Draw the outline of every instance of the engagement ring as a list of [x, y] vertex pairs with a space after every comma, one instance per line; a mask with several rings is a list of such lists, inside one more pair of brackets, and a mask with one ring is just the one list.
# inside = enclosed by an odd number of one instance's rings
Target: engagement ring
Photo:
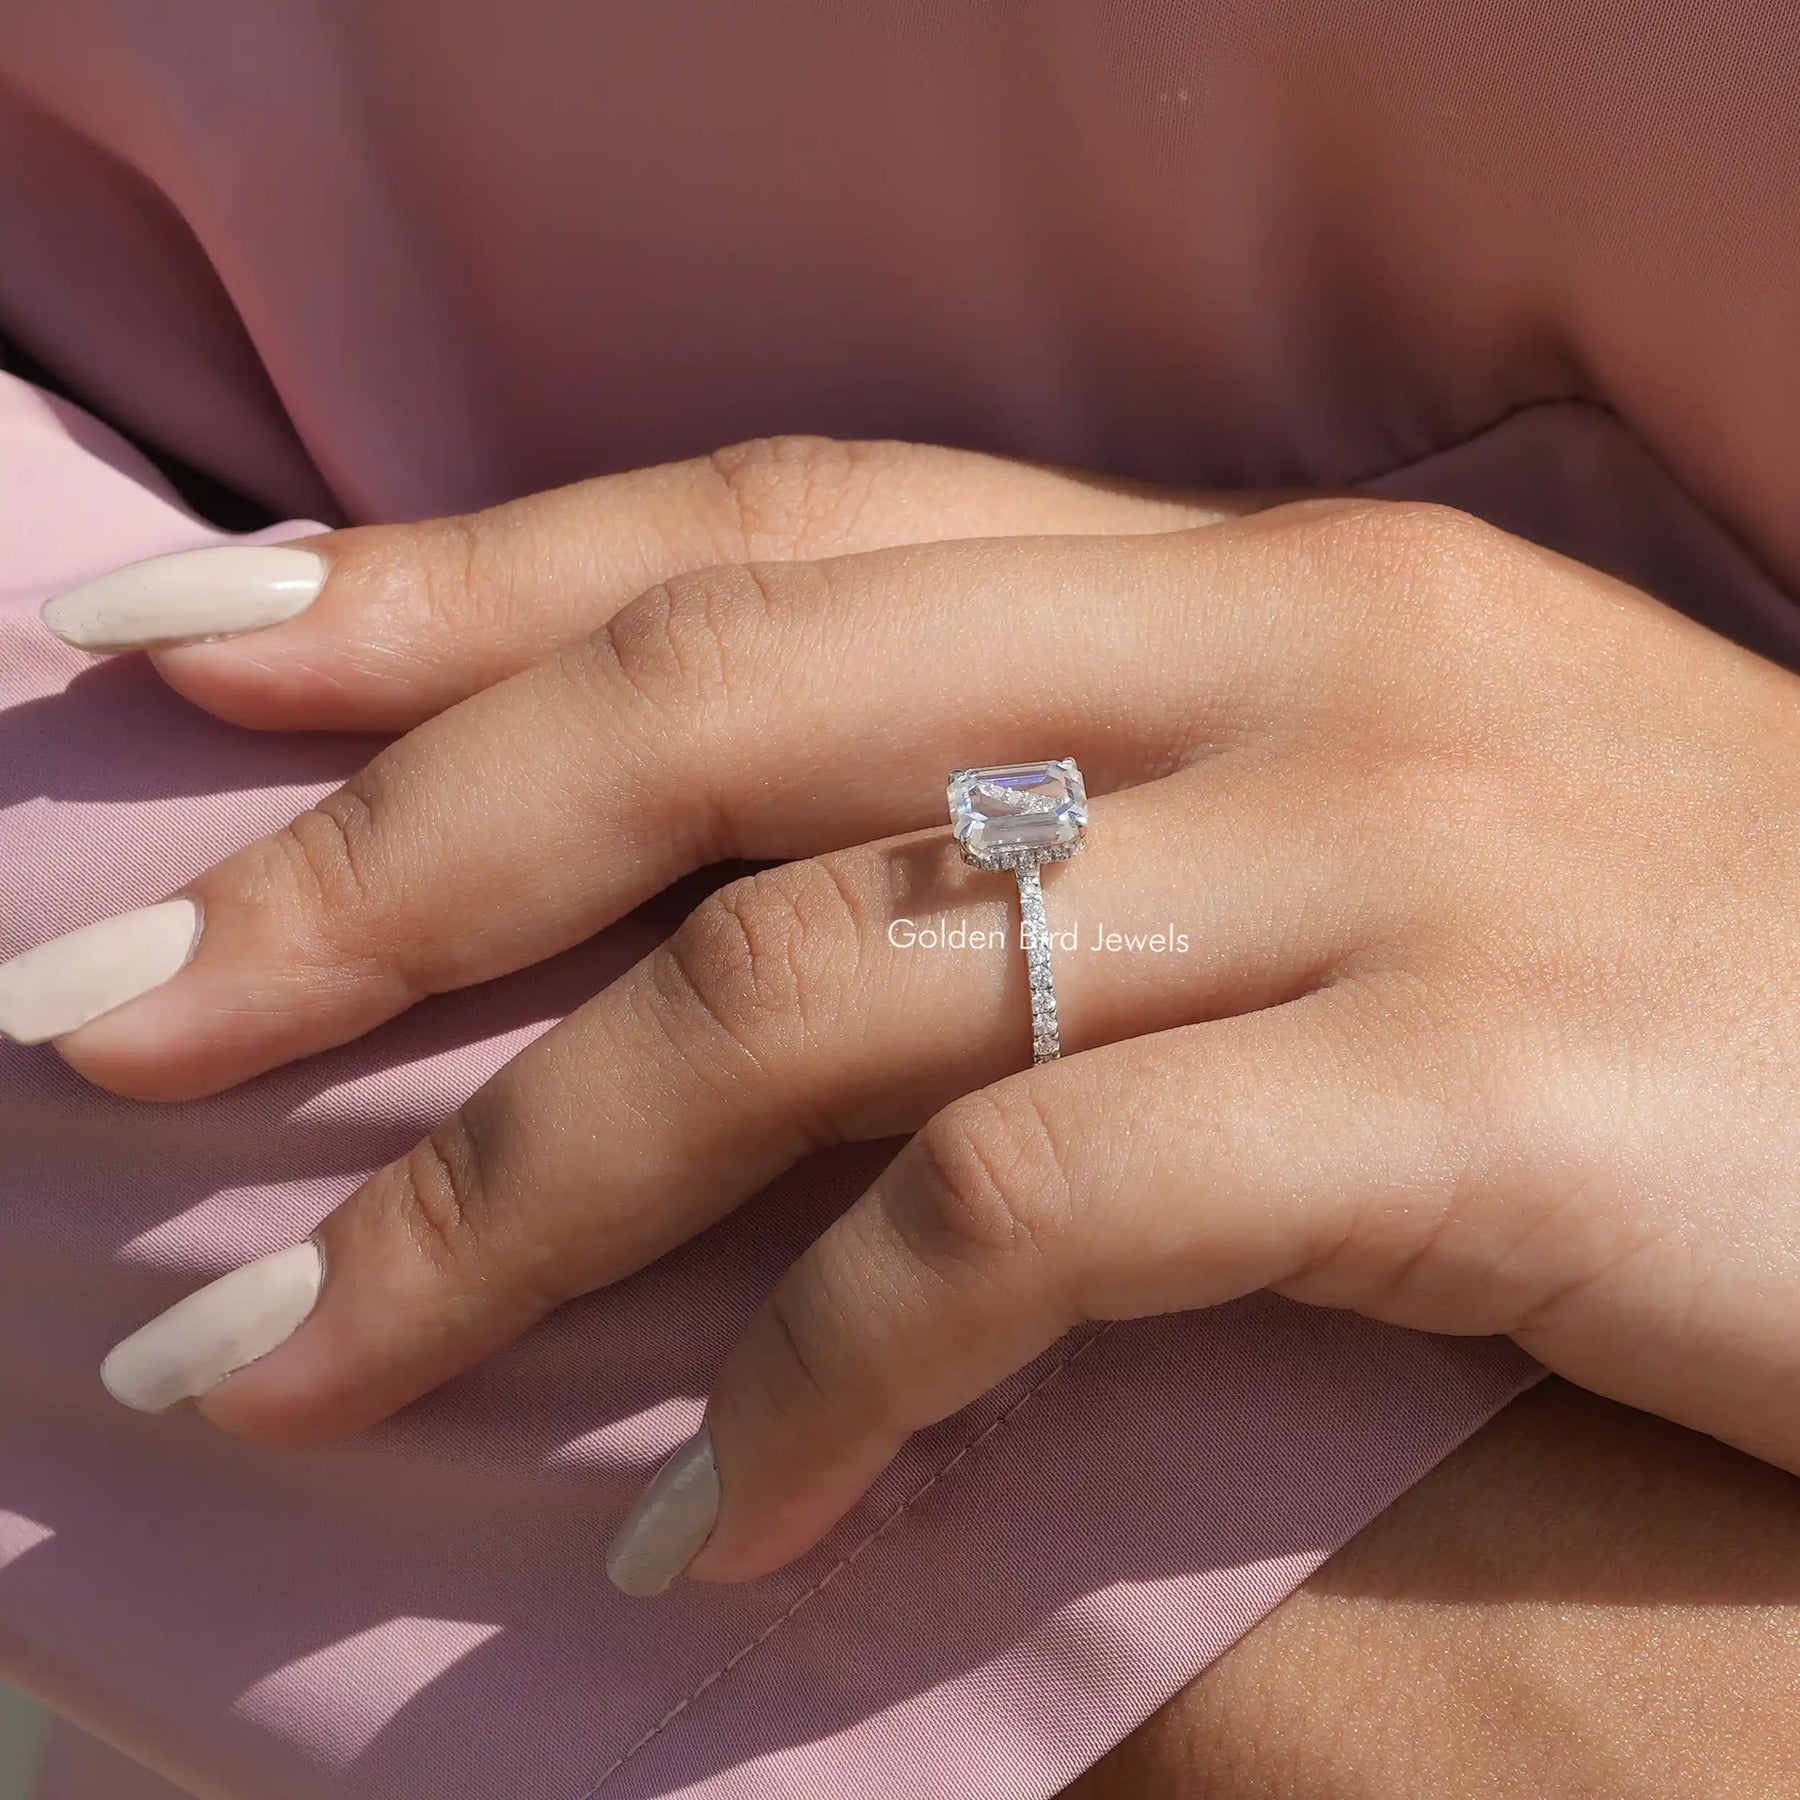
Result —
[[1034, 1065], [1054, 1060], [1061, 1054], [1047, 924], [1039, 871], [1041, 863], [1067, 860], [1083, 847], [1088, 814], [1084, 781], [1073, 759], [1060, 760], [958, 770], [948, 780], [948, 801], [953, 834], [966, 863], [980, 869], [1013, 871], [1019, 888], [1022, 936], [1030, 985]]

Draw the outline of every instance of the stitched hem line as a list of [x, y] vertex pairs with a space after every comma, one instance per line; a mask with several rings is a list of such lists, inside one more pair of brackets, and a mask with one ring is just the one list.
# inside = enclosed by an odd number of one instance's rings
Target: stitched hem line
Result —
[[696, 1704], [710, 1689], [755, 1652], [775, 1637], [796, 1615], [885, 1536], [897, 1522], [939, 1485], [960, 1463], [1000, 1431], [1037, 1396], [1114, 1328], [1113, 1320], [1092, 1331], [1023, 1394], [960, 1448], [871, 1531], [760, 1633], [699, 1682], [697, 1686], [574, 1798], [578, 1800], [592, 1800], [610, 1781]]

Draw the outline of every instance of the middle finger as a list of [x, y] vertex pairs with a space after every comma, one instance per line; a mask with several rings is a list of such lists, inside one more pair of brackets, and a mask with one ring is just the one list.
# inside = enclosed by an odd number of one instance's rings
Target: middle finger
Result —
[[1282, 703], [1302, 658], [1282, 648], [1265, 591], [1238, 592], [1263, 564], [1232, 541], [1271, 515], [1234, 524], [1140, 538], [988, 540], [867, 553], [814, 564], [749, 565], [706, 572], [651, 590], [589, 640], [449, 710], [385, 751], [332, 797], [200, 877], [187, 891], [204, 924], [197, 950], [173, 981], [58, 1039], [65, 1056], [91, 1079], [138, 1098], [190, 1099], [363, 1034], [424, 996], [503, 975], [579, 942], [682, 874], [726, 857], [786, 860], [928, 823], [942, 770], [957, 763], [1003, 763], [1052, 742], [1081, 762], [1100, 792], [1164, 771], [1207, 745], [1235, 741]]

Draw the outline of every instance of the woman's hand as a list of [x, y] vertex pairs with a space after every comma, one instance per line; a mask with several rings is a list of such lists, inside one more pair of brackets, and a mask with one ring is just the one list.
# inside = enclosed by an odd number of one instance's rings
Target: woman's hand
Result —
[[[318, 808], [195, 881], [199, 947], [173, 980], [69, 1031], [97, 989], [76, 951], [46, 946], [0, 972], [0, 1028], [24, 999], [75, 1067], [125, 1094], [194, 1096], [359, 1034], [428, 993], [497, 975], [578, 941], [684, 871], [732, 856], [783, 862], [707, 899], [670, 943], [533, 1045], [407, 1158], [373, 1176], [320, 1226], [325, 1268], [303, 1247], [226, 1277], [120, 1346], [108, 1368], [120, 1397], [153, 1407], [193, 1393], [225, 1428], [294, 1441], [366, 1426], [488, 1353], [560, 1302], [641, 1268], [826, 1141], [916, 1133], [885, 1175], [778, 1283], [721, 1369], [702, 1434], [659, 1479], [614, 1552], [626, 1586], [758, 1576], [811, 1546], [915, 1430], [961, 1407], [1079, 1322], [1209, 1305], [1260, 1287], [1429, 1330], [1508, 1334], [1571, 1379], [1799, 1468], [1800, 1226], [1790, 1174], [1800, 1147], [1800, 688], [1794, 678], [1604, 577], [1443, 510], [1336, 498], [1248, 513], [1099, 491], [1044, 471], [993, 477], [1024, 536], [822, 555], [870, 520], [818, 530], [816, 463], [862, 473], [934, 453], [805, 451], [774, 537], [792, 559], [706, 567], [702, 536], [632, 501], [704, 476], [657, 471], [468, 523], [314, 539], [333, 573], [314, 608], [266, 633], [161, 655], [183, 691], [248, 722], [405, 723], [567, 637], [572, 645], [429, 719]], [[1056, 930], [1064, 1061], [1029, 1070], [1023, 961], [1013, 951], [901, 948], [906, 920], [1016, 933], [1009, 880], [965, 869], [937, 824], [949, 767], [1070, 754], [1096, 793], [1088, 850], [1045, 880]], [[1058, 487], [1090, 535], [1057, 537]]]

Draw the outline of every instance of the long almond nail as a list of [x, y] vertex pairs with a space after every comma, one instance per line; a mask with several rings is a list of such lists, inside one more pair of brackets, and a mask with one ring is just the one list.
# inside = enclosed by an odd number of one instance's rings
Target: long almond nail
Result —
[[119, 1343], [102, 1362], [101, 1379], [114, 1398], [137, 1410], [154, 1413], [209, 1392], [229, 1375], [263, 1357], [288, 1339], [313, 1311], [323, 1280], [324, 1262], [317, 1245], [310, 1240], [249, 1262], [193, 1293]]
[[90, 652], [109, 653], [237, 635], [273, 626], [299, 614], [318, 596], [327, 574], [324, 558], [314, 551], [288, 545], [225, 545], [166, 555], [134, 563], [54, 597], [41, 608], [42, 623], [67, 643]]
[[25, 1045], [39, 1044], [69, 1033], [166, 982], [186, 965], [199, 941], [200, 911], [194, 900], [179, 898], [123, 914], [54, 938], [0, 964], [0, 1036]]
[[607, 1572], [616, 1589], [637, 1598], [663, 1593], [696, 1557], [714, 1528], [720, 1504], [720, 1486], [709, 1433], [703, 1428], [663, 1462], [614, 1537], [607, 1552]]

